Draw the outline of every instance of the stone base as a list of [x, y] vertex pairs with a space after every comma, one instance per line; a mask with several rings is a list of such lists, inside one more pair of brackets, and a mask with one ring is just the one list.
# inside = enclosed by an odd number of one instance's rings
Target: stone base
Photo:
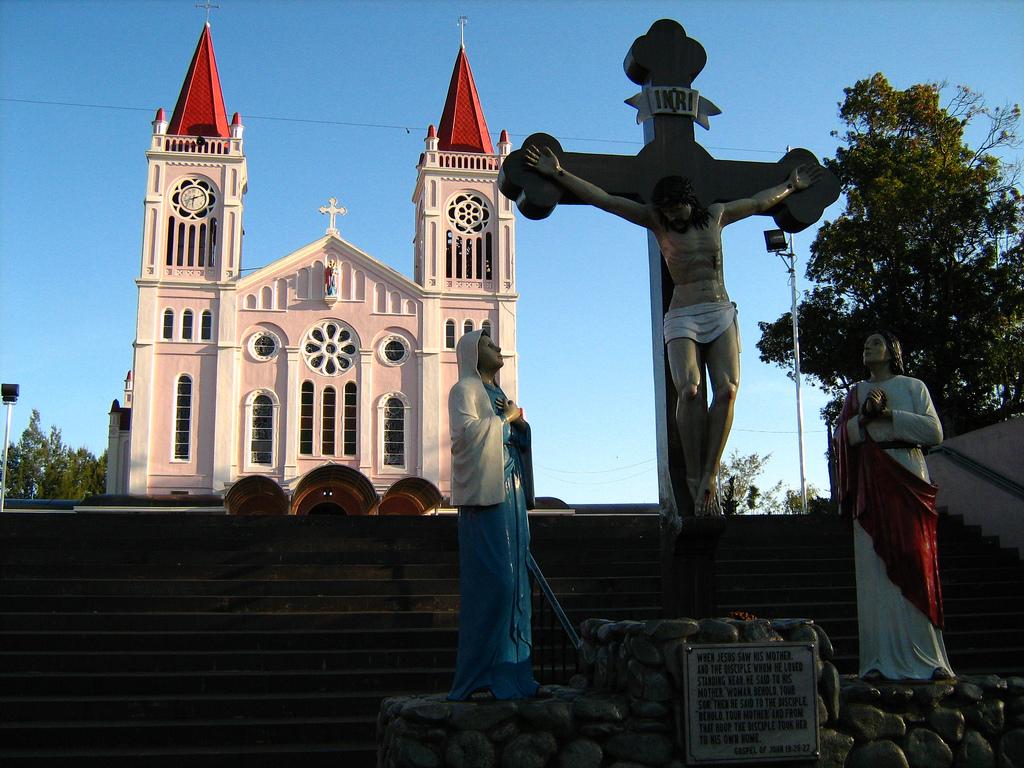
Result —
[[986, 675], [945, 682], [868, 683], [852, 677], [840, 677], [831, 663], [832, 645], [821, 628], [807, 620], [682, 619], [644, 622], [611, 622], [594, 618], [582, 624], [581, 675], [574, 679], [575, 686], [545, 686], [548, 697], [516, 701], [448, 702], [443, 694], [384, 699], [378, 719], [378, 767], [383, 768], [541, 768], [552, 765], [561, 768], [680, 768], [685, 764], [679, 724], [686, 705], [679, 666], [679, 649], [686, 643], [731, 643], [802, 640], [816, 645], [819, 659], [818, 698], [821, 755], [819, 761], [771, 762], [771, 766], [851, 768], [1024, 768], [1024, 678]]

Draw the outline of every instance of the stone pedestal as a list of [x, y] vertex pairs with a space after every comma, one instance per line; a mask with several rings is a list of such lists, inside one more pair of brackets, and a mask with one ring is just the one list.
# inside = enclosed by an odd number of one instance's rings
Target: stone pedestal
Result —
[[727, 524], [726, 517], [683, 517], [678, 527], [663, 523], [662, 530], [662, 565], [663, 615], [667, 618], [683, 616], [714, 616], [718, 614], [715, 593], [715, 564], [718, 541]]

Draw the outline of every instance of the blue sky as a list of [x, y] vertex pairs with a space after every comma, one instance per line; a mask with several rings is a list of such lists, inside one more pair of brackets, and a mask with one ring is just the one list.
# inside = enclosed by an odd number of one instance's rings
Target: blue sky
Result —
[[[624, 100], [637, 90], [623, 74], [622, 61], [632, 41], [660, 17], [676, 18], [706, 48], [709, 62], [694, 85], [724, 111], [697, 139], [717, 157], [774, 162], [790, 145], [833, 155], [842, 89], [880, 70], [899, 88], [923, 81], [969, 85], [995, 106], [1020, 100], [1024, 85], [1024, 3], [991, 1], [785, 2], [455, 2], [443, 1], [305, 2], [219, 0], [211, 24], [227, 109], [243, 116], [249, 171], [243, 267], [261, 267], [322, 235], [327, 222], [316, 210], [334, 195], [350, 212], [338, 222], [343, 237], [405, 274], [411, 274], [414, 170], [427, 124], [438, 122], [459, 41], [457, 17], [467, 15], [466, 45], [491, 133], [507, 128], [516, 147], [536, 130], [554, 134], [571, 151], [635, 154], [642, 134]], [[145, 160], [154, 109], [172, 110], [205, 16], [190, 0], [84, 1], [0, 0], [0, 379], [22, 385], [11, 431], [16, 440], [34, 407], [73, 444], [104, 450], [108, 407], [132, 361]], [[639, 229], [588, 208], [565, 206], [542, 222], [518, 221], [520, 399], [534, 428], [538, 493], [577, 502], [657, 501], [646, 240]], [[781, 262], [765, 254], [761, 233], [772, 221], [758, 217], [729, 227], [724, 240], [727, 287], [740, 308], [743, 374], [730, 450], [773, 454], [764, 480], [798, 485], [794, 389], [784, 371], [757, 361], [758, 321], [773, 320], [789, 308], [789, 289]], [[804, 386], [808, 478], [827, 490], [820, 392]], [[795, 237], [801, 265], [813, 236], [813, 228]]]

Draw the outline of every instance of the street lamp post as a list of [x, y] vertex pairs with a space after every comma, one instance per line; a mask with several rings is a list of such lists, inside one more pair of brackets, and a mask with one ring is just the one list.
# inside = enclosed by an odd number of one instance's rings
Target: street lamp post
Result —
[[801, 506], [804, 515], [808, 513], [805, 461], [804, 436], [801, 385], [798, 310], [798, 296], [796, 284], [795, 255], [791, 234], [788, 238], [782, 230], [777, 229], [764, 231], [766, 250], [779, 256], [783, 261], [789, 274], [791, 290], [791, 307], [794, 365], [793, 369], [795, 385], [798, 434]]
[[5, 384], [0, 385], [0, 394], [3, 404], [7, 406], [6, 423], [3, 448], [2, 474], [0, 478], [0, 515], [4, 510], [5, 496], [7, 480], [7, 473], [9, 438], [13, 405], [17, 401], [20, 388], [18, 384]]

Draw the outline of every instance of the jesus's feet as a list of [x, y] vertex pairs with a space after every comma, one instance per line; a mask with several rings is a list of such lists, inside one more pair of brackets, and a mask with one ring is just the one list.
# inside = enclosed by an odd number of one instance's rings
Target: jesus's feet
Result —
[[694, 500], [695, 504], [695, 514], [698, 516], [714, 516], [721, 515], [722, 511], [717, 494], [717, 477], [711, 477], [703, 480], [700, 485]]

